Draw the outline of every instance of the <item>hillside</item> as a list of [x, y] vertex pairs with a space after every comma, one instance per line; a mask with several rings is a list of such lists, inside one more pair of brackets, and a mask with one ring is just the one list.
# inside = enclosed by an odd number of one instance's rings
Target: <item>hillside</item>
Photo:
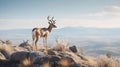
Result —
[[120, 67], [120, 59], [119, 57], [115, 57], [110, 53], [104, 54], [106, 55], [102, 55], [95, 57], [94, 57], [84, 54], [84, 51], [80, 49], [79, 49], [75, 46], [68, 46], [67, 43], [61, 42], [55, 42], [57, 43], [53, 46], [47, 48], [47, 49], [43, 46], [38, 46], [38, 49], [36, 50], [33, 45], [32, 47], [28, 42], [24, 42], [22, 43], [18, 46], [13, 46], [11, 42], [5, 41], [7, 42], [0, 40], [0, 67]]

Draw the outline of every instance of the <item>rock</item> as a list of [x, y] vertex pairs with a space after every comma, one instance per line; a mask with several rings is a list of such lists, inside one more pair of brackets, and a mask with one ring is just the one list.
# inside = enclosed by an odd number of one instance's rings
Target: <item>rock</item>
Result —
[[70, 57], [68, 56], [62, 59], [65, 59], [72, 63], [73, 62], [75, 61]]
[[110, 52], [109, 52], [105, 55], [109, 58], [113, 57], [112, 56], [112, 53]]
[[40, 64], [41, 65], [48, 62], [50, 59], [48, 56], [43, 56], [45, 57], [40, 57], [36, 59], [34, 63], [36, 64]]
[[49, 50], [47, 51], [48, 55], [56, 55], [54, 51], [53, 50]]
[[76, 46], [71, 46], [73, 47], [69, 47], [69, 48], [72, 52], [77, 53], [77, 49]]
[[50, 56], [50, 62], [60, 61], [60, 57], [56, 56]]
[[45, 57], [40, 57], [36, 59], [35, 64], [43, 65], [44, 64], [49, 62], [52, 66], [52, 67], [56, 67], [58, 64], [60, 60], [61, 59], [57, 56], [43, 56]]
[[81, 65], [76, 63], [75, 63], [71, 65], [69, 66], [71, 67], [81, 67]]
[[30, 53], [28, 52], [20, 51], [22, 52], [16, 52], [11, 55], [10, 60], [13, 61], [18, 61], [18, 62], [23, 60], [27, 58], [28, 58], [28, 57]]
[[5, 60], [6, 58], [0, 51], [0, 59], [1, 59]]
[[65, 57], [65, 54], [61, 53], [59, 53], [58, 56], [62, 58], [63, 57]]
[[29, 40], [25, 41], [18, 46], [22, 47], [29, 46], [31, 45], [29, 44], [28, 41]]
[[2, 54], [2, 56], [3, 54], [6, 59], [10, 59], [10, 54], [7, 52], [3, 50], [1, 51], [0, 51]]
[[49, 62], [50, 60], [50, 64], [53, 66], [51, 67], [57, 67], [59, 65], [60, 57], [56, 56], [51, 56]]
[[36, 60], [40, 60], [38, 59], [45, 56], [46, 55], [42, 52], [41, 52], [35, 51], [37, 52], [31, 52], [31, 53], [30, 57], [33, 58], [33, 61], [36, 62]]
[[88, 59], [83, 55], [78, 55], [80, 54], [76, 55], [79, 57], [83, 60], [88, 61]]
[[61, 58], [60, 62], [59, 62], [62, 67], [69, 67], [73, 64], [75, 63], [73, 59], [70, 57], [65, 57]]
[[1, 60], [0, 58], [0, 67], [19, 67], [19, 63], [18, 62], [14, 62], [9, 60]]
[[29, 40], [25, 41], [18, 46], [26, 49], [28, 50], [26, 51], [32, 51], [33, 50], [32, 47], [28, 42], [28, 41]]

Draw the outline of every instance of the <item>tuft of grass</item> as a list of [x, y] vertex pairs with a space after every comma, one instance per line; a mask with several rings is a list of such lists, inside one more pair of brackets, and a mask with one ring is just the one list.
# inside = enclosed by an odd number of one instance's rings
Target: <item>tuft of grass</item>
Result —
[[60, 51], [65, 52], [68, 48], [68, 43], [64, 41], [63, 41], [59, 43], [58, 43], [55, 45], [54, 46], [52, 49], [58, 51]]
[[105, 55], [100, 56], [97, 60], [97, 66], [95, 67], [120, 67], [120, 58], [110, 57], [110, 58]]
[[97, 65], [96, 58], [90, 56], [86, 56], [87, 61], [84, 62], [85, 65], [86, 63], [86, 65], [91, 67], [95, 67], [96, 63]]
[[76, 63], [84, 63], [84, 60], [83, 60], [75, 54], [76, 53], [66, 51], [67, 54], [71, 55], [71, 59], [72, 57], [73, 59]]

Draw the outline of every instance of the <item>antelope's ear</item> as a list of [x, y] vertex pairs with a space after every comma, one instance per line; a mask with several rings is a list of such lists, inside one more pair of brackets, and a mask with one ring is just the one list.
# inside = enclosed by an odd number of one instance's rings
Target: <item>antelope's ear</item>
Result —
[[52, 24], [50, 22], [47, 23]]

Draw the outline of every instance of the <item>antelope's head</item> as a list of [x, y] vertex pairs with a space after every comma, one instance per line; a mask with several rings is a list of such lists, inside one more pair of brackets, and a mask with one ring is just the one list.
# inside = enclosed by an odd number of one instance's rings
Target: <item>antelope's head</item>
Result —
[[50, 20], [50, 16], [47, 17], [49, 25], [53, 28], [57, 28], [56, 24], [55, 26], [56, 21], [56, 19], [55, 21], [53, 16]]

